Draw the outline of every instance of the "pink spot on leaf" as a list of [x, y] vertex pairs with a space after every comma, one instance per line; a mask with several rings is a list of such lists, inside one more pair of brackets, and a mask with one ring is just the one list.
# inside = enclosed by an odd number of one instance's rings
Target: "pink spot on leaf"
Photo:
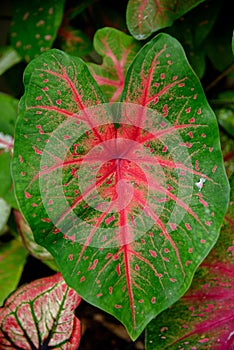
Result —
[[25, 191], [25, 196], [27, 199], [32, 198], [32, 195], [30, 193], [26, 192]]
[[151, 255], [151, 256], [155, 258], [157, 255], [157, 253], [153, 250], [149, 250], [149, 252]]
[[205, 343], [209, 342], [209, 338], [206, 338], [198, 340], [199, 343]]
[[115, 218], [113, 214], [112, 216], [108, 217], [105, 221], [106, 225], [108, 225], [112, 222], [113, 222]]
[[190, 132], [187, 134], [191, 137], [189, 138], [193, 138], [193, 134], [194, 133]]
[[217, 167], [216, 165], [215, 165], [212, 170], [212, 174], [213, 173], [216, 171]]
[[119, 277], [121, 275], [120, 262], [116, 267], [116, 271]]

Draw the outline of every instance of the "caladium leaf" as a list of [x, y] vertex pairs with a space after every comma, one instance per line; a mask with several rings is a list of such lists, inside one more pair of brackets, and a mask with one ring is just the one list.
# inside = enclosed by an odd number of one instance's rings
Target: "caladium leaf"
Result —
[[51, 48], [57, 34], [57, 31], [61, 23], [62, 19], [65, 0], [58, 1], [48, 0], [42, 3], [40, 0], [24, 0], [19, 3], [18, 1], [14, 1], [13, 21], [11, 31], [11, 44], [17, 51], [27, 62], [36, 57], [43, 52]]
[[97, 31], [94, 37], [94, 47], [99, 55], [103, 57], [103, 62], [101, 66], [93, 63], [88, 63], [88, 66], [93, 76], [108, 98], [111, 103], [119, 100], [124, 86], [124, 81], [127, 69], [140, 48], [140, 44], [130, 36], [114, 28], [104, 28]]
[[[16, 239], [5, 243], [0, 243], [0, 286], [1, 284], [0, 293], [0, 305], [2, 305], [4, 301], [9, 294], [14, 291], [18, 284], [28, 255], [27, 251], [24, 248], [20, 239]], [[1, 330], [1, 324], [0, 327]], [[1, 310], [0, 313], [1, 315]]]
[[231, 194], [229, 210], [226, 215], [219, 240], [208, 257], [199, 268], [196, 273], [191, 288], [182, 299], [151, 322], [147, 327], [146, 350], [176, 349], [180, 348], [189, 349], [232, 349], [234, 344], [234, 336], [233, 332], [234, 314], [233, 310], [234, 296], [234, 244], [234, 236], [233, 232], [234, 224], [234, 176], [232, 176], [231, 181], [232, 194]]
[[0, 197], [0, 214], [1, 212], [0, 219], [0, 236], [4, 229], [8, 219], [11, 211], [11, 207]]
[[175, 20], [205, 0], [196, 0], [182, 1], [160, 0], [156, 2], [153, 0], [129, 0], [127, 8], [127, 12], [126, 17], [127, 21], [127, 25], [130, 32], [136, 39], [141, 40], [148, 38], [151, 34], [158, 30], [172, 25]]
[[15, 123], [16, 121], [18, 109], [18, 103], [19, 101], [15, 98], [6, 94], [2, 93], [0, 93], [0, 105], [1, 111], [0, 128], [0, 132], [6, 135], [10, 134], [8, 135], [14, 136]]
[[187, 61], [181, 45], [168, 35], [159, 34], [140, 50], [128, 70], [121, 103], [107, 104], [84, 62], [56, 50], [45, 53], [29, 64], [25, 72], [25, 93], [20, 103], [20, 115], [16, 128], [13, 168], [15, 188], [20, 207], [34, 234], [36, 241], [50, 251], [65, 279], [84, 299], [114, 315], [125, 325], [132, 339], [136, 339], [150, 320], [181, 297], [189, 286], [195, 270], [216, 242], [228, 201], [229, 189], [219, 145], [217, 121], [205, 98], [201, 85]]
[[1, 75], [10, 68], [21, 61], [22, 59], [21, 57], [13, 47], [5, 46], [7, 47], [1, 47], [0, 50], [0, 75]]
[[37, 280], [20, 288], [7, 299], [0, 313], [0, 346], [2, 350], [9, 349], [20, 349], [24, 350], [31, 349], [59, 349], [64, 350], [77, 349], [79, 344], [81, 333], [80, 321], [75, 317], [74, 312], [81, 300], [78, 294], [66, 284], [60, 273], [53, 276]]
[[22, 215], [19, 210], [14, 210], [13, 212], [16, 225], [19, 232], [24, 245], [27, 250], [30, 254], [49, 266], [52, 270], [58, 271], [58, 269], [51, 254], [43, 247], [42, 246], [37, 244], [35, 241], [33, 234], [29, 226], [26, 221]]
[[17, 208], [17, 204], [15, 198], [13, 190], [13, 185], [12, 181], [10, 165], [11, 165], [13, 146], [13, 138], [9, 135], [4, 134], [0, 131], [0, 197], [1, 197], [11, 206]]

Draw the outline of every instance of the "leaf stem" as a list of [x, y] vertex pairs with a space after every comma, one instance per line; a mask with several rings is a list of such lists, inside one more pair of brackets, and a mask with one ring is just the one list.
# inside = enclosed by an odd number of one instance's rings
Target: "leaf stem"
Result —
[[208, 92], [209, 91], [216, 86], [219, 82], [221, 80], [230, 73], [234, 70], [234, 63], [233, 63], [226, 69], [216, 78], [205, 88], [205, 92]]

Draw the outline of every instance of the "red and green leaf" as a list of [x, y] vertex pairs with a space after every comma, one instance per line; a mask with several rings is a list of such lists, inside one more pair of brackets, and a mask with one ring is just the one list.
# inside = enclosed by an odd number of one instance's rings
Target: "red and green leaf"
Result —
[[0, 292], [0, 305], [2, 305], [5, 299], [17, 286], [19, 282], [26, 260], [28, 253], [24, 248], [20, 239], [16, 239], [5, 243], [0, 242], [0, 287], [1, 285]]
[[44, 1], [43, 3], [39, 0], [23, 0], [22, 2], [14, 1], [13, 21], [11, 31], [11, 44], [17, 51], [27, 62], [38, 56], [43, 52], [51, 48], [57, 34], [57, 32], [62, 20], [64, 6], [65, 0], [58, 1], [50, 0]]
[[67, 286], [60, 274], [53, 275], [55, 276], [40, 279], [20, 288], [7, 299], [0, 313], [0, 346], [2, 350], [9, 349], [19, 349], [23, 350], [32, 349], [59, 349], [64, 350], [77, 349], [80, 341], [81, 333], [80, 321], [75, 317], [74, 312], [81, 299], [75, 291]]
[[124, 324], [132, 339], [136, 339], [151, 319], [178, 300], [188, 288], [196, 269], [216, 242], [228, 202], [229, 190], [221, 153], [216, 119], [206, 100], [200, 83], [188, 63], [181, 45], [174, 39], [167, 35], [160, 34], [143, 47], [132, 62], [127, 73], [121, 103], [107, 104], [97, 84], [82, 61], [55, 50], [45, 53], [29, 64], [25, 72], [25, 93], [20, 103], [20, 115], [16, 128], [13, 168], [15, 188], [20, 207], [35, 236], [36, 241], [50, 251], [65, 279], [84, 299], [112, 314]]
[[126, 17], [127, 21], [127, 25], [130, 32], [136, 39], [141, 40], [148, 38], [150, 35], [156, 31], [169, 26], [172, 25], [175, 20], [205, 0], [203, 0], [176, 1], [166, 0], [160, 0], [156, 1], [152, 0], [129, 0], [127, 8], [127, 12]]
[[109, 102], [114, 102], [119, 101], [124, 86], [124, 82], [127, 69], [140, 48], [140, 44], [134, 39], [128, 35], [114, 28], [104, 28], [97, 31], [94, 37], [94, 47], [99, 55], [104, 59], [102, 65], [98, 65], [93, 63], [88, 63], [88, 66], [93, 76], [108, 98]]
[[147, 326], [147, 333], [146, 346], [147, 350], [176, 349], [180, 348], [189, 349], [232, 349], [234, 345], [234, 335], [233, 331], [234, 317], [233, 307], [234, 301], [234, 236], [233, 232], [234, 226], [234, 210], [233, 206], [234, 200], [234, 176], [232, 176], [231, 181], [232, 194], [231, 194], [229, 210], [226, 214], [220, 237], [212, 252], [199, 268], [196, 273], [191, 288], [184, 297], [171, 308], [162, 313]]

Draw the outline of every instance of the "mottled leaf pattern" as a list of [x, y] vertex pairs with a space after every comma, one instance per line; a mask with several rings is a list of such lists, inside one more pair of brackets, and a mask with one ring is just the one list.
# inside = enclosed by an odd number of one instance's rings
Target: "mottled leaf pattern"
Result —
[[177, 349], [209, 349], [216, 350], [232, 349], [234, 345], [234, 335], [233, 331], [234, 317], [233, 307], [234, 301], [234, 247], [233, 243], [234, 235], [234, 210], [233, 206], [234, 196], [234, 176], [232, 176], [231, 182], [232, 194], [229, 209], [226, 215], [219, 240], [209, 256], [202, 264], [196, 273], [191, 287], [187, 294], [177, 303], [171, 308], [164, 312], [149, 324], [147, 328], [146, 350]]
[[15, 0], [14, 5], [13, 20], [11, 32], [11, 44], [27, 62], [36, 57], [43, 52], [51, 48], [57, 34], [57, 32], [62, 20], [64, 4], [65, 0], [58, 1], [50, 0], [44, 1], [43, 3], [39, 0], [24, 0], [19, 2]]
[[127, 69], [140, 48], [140, 44], [134, 39], [128, 35], [114, 28], [104, 28], [97, 31], [94, 37], [94, 47], [99, 55], [104, 59], [102, 65], [98, 65], [93, 63], [88, 63], [88, 66], [93, 76], [108, 98], [109, 101], [114, 102], [119, 100], [124, 86], [124, 81]]
[[[228, 201], [229, 189], [219, 145], [218, 131], [216, 119], [206, 100], [200, 84], [187, 61], [183, 49], [176, 40], [167, 35], [160, 34], [143, 47], [136, 56], [127, 73], [121, 104], [106, 104], [98, 86], [82, 61], [55, 50], [45, 53], [29, 64], [25, 72], [25, 93], [20, 103], [20, 117], [17, 124], [13, 166], [15, 188], [21, 209], [35, 236], [36, 241], [50, 251], [66, 281], [85, 299], [117, 317], [126, 327], [132, 339], [136, 339], [150, 320], [181, 297], [189, 286], [195, 270], [208, 253], [217, 239]], [[218, 202], [214, 197], [218, 193]]]
[[55, 349], [68, 350], [77, 349], [79, 344], [81, 334], [80, 321], [75, 317], [74, 312], [81, 300], [77, 293], [67, 286], [60, 274], [57, 274], [53, 276], [37, 280], [19, 289], [7, 299], [0, 313], [0, 347], [2, 350], [11, 349], [19, 349], [23, 350], [34, 349]]
[[128, 28], [130, 32], [136, 39], [141, 40], [148, 38], [151, 34], [158, 30], [172, 25], [175, 20], [205, 0], [174, 1], [168, 0], [156, 0], [158, 1], [150, 0], [129, 0], [126, 15]]

